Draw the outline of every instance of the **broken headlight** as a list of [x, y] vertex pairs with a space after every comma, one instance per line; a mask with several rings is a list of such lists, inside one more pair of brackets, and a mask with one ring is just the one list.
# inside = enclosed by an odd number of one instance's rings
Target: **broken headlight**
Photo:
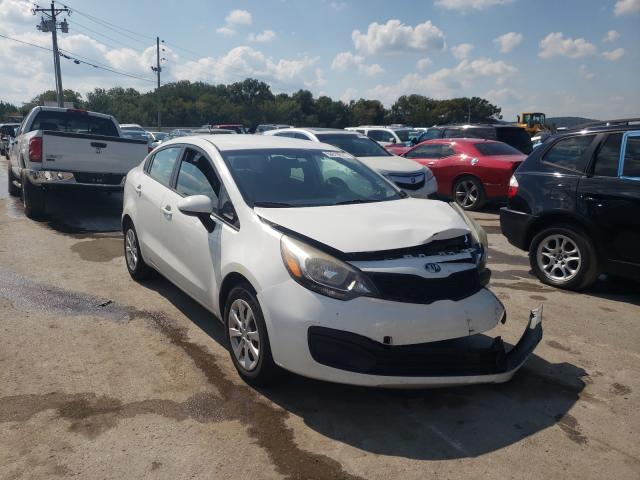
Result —
[[476, 251], [476, 260], [479, 271], [486, 267], [488, 251], [489, 248], [487, 235], [483, 228], [477, 222], [467, 215], [467, 214], [456, 202], [451, 202], [450, 204], [460, 215], [470, 229]]

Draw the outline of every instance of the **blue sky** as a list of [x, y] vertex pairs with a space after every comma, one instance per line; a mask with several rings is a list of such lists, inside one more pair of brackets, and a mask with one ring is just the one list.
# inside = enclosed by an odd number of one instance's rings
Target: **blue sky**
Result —
[[[268, 82], [275, 91], [294, 91], [300, 88], [342, 99], [377, 98], [389, 106], [400, 94], [417, 93], [438, 98], [468, 95], [484, 96], [503, 108], [504, 117], [512, 121], [520, 110], [542, 110], [550, 116], [571, 115], [604, 118], [640, 115], [640, 53], [640, 0], [418, 0], [363, 0], [185, 1], [180, 4], [148, 1], [116, 2], [71, 0], [70, 32], [61, 36], [62, 48], [113, 69], [145, 78], [153, 78], [149, 68], [156, 52], [151, 38], [160, 35], [166, 43], [163, 81], [183, 79], [225, 83], [251, 76]], [[20, 102], [53, 85], [51, 53], [0, 39], [0, 99]], [[0, 0], [0, 33], [49, 48], [50, 36], [34, 30], [37, 19], [29, 14], [29, 4], [23, 0]], [[96, 87], [129, 86], [145, 90], [154, 86], [149, 82], [63, 61], [63, 86], [85, 92]], [[131, 30], [134, 34], [94, 21], [98, 19]]]

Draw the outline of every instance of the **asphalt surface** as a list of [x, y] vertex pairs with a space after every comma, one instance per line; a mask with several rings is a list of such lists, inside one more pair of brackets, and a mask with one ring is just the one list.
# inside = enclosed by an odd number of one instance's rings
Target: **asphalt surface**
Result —
[[630, 282], [601, 278], [593, 288], [579, 295], [545, 287], [530, 275], [526, 256], [507, 244], [500, 234], [496, 209], [475, 215], [488, 232], [491, 245], [492, 288], [508, 308], [508, 322], [494, 331], [513, 344], [526, 326], [529, 309], [543, 303], [545, 336], [537, 351], [509, 384], [420, 391], [391, 391], [348, 387], [288, 376], [281, 385], [260, 391], [248, 387], [237, 377], [224, 346], [222, 327], [215, 318], [161, 277], [144, 284], [133, 283], [126, 271], [118, 227], [122, 196], [97, 193], [69, 193], [51, 198], [51, 220], [36, 223], [25, 218], [20, 201], [6, 195], [6, 162], [0, 159], [0, 479], [81, 478], [86, 479], [271, 478], [310, 479], [543, 478], [640, 479], [640, 286]]

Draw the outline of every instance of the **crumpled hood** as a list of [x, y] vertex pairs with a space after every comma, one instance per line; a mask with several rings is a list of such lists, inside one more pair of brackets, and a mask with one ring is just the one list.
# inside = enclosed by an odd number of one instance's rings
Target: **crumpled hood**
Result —
[[395, 156], [357, 157], [361, 162], [373, 169], [381, 173], [386, 174], [400, 173], [405, 174], [413, 174], [422, 172], [424, 167], [414, 161], [394, 155]]
[[254, 208], [255, 212], [262, 218], [346, 253], [379, 251], [417, 246], [433, 240], [452, 238], [469, 233], [469, 229], [462, 217], [447, 203], [439, 201], [409, 198], [399, 200], [336, 206], [292, 208]]

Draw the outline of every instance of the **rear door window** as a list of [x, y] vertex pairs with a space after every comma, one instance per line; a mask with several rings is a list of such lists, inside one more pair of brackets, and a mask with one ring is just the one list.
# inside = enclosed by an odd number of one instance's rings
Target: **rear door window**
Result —
[[610, 134], [600, 147], [596, 155], [593, 170], [593, 175], [603, 177], [618, 177], [618, 171], [622, 137], [622, 133]]
[[638, 136], [628, 136], [626, 142], [624, 156], [622, 177], [640, 178], [640, 135]]
[[422, 141], [433, 139], [438, 139], [442, 137], [442, 129], [431, 128], [430, 129], [419, 137], [419, 140]]
[[173, 170], [182, 149], [181, 147], [173, 147], [161, 150], [156, 153], [153, 158], [149, 170], [149, 175], [154, 179], [166, 187], [170, 187]]
[[577, 172], [582, 173], [584, 172], [589, 159], [587, 153], [596, 135], [581, 135], [562, 139], [555, 143], [546, 153], [543, 158], [543, 162], [560, 168]]

